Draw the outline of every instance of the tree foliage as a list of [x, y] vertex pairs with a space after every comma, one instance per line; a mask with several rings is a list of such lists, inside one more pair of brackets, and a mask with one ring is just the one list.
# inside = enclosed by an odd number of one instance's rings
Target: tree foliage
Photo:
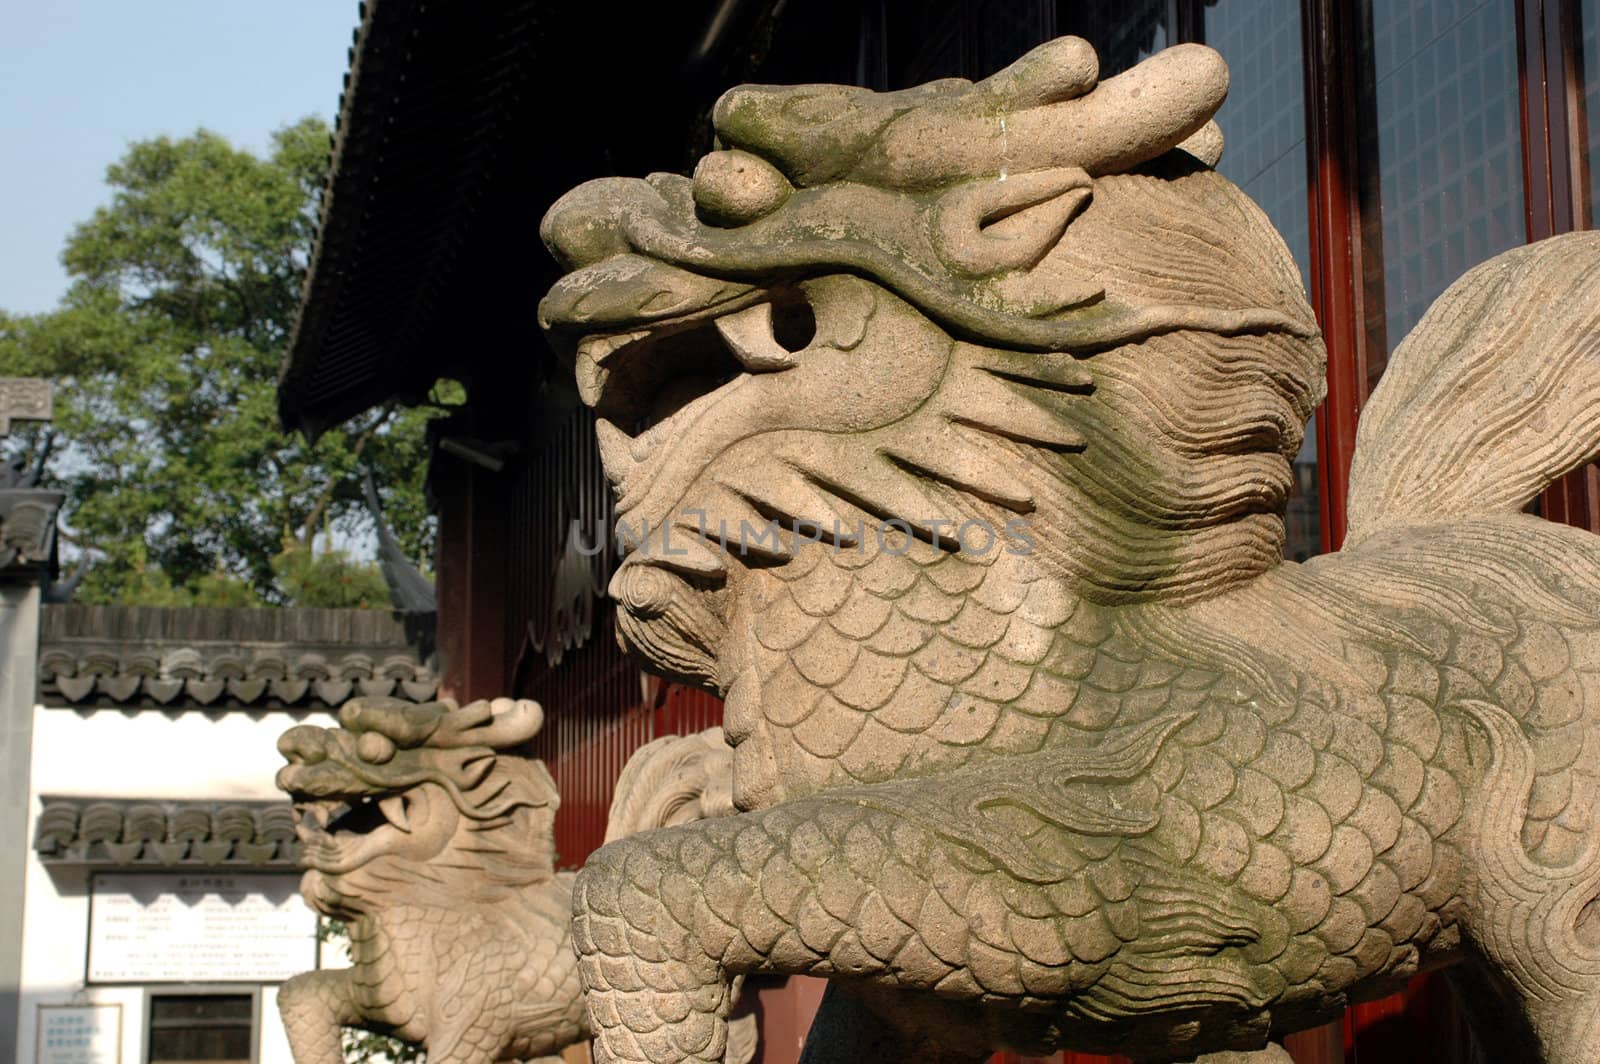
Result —
[[97, 560], [79, 595], [89, 601], [183, 604], [316, 603], [382, 605], [376, 567], [314, 549], [319, 539], [360, 542], [371, 530], [360, 500], [360, 469], [372, 467], [392, 526], [414, 560], [431, 557], [432, 531], [423, 500], [425, 409], [373, 409], [313, 444], [280, 432], [274, 395], [315, 233], [316, 199], [326, 173], [328, 134], [320, 120], [307, 119], [276, 132], [264, 159], [204, 130], [182, 139], [162, 137], [133, 144], [107, 174], [112, 200], [72, 232], [62, 257], [72, 283], [57, 310], [34, 316], [0, 315], [0, 375], [51, 377], [57, 385], [54, 425], [17, 430], [5, 441], [6, 457], [28, 463], [43, 459], [44, 483], [66, 490], [66, 541]]

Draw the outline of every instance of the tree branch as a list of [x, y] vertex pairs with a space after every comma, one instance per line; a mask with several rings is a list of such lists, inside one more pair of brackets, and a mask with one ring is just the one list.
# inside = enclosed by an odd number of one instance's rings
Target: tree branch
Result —
[[[331, 504], [338, 482], [337, 478], [330, 478], [324, 487], [302, 525], [298, 539], [302, 546], [308, 549], [313, 546], [315, 536], [324, 513]], [[386, 408], [383, 415], [357, 437], [352, 448], [351, 457], [353, 461], [358, 461], [367, 444], [377, 432], [389, 419], [392, 413], [392, 408]]]

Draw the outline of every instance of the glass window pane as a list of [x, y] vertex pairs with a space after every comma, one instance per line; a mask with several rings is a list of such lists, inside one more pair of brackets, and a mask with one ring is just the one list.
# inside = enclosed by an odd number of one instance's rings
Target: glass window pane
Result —
[[944, 77], [980, 79], [998, 71], [1035, 46], [1057, 36], [1074, 35], [1087, 39], [1098, 51], [1102, 78], [1121, 72], [1169, 44], [1167, 0], [964, 0], [889, 0], [882, 8], [886, 49], [886, 82], [888, 88], [901, 88]]
[[[1279, 0], [1221, 0], [1205, 10], [1204, 39], [1228, 61], [1231, 77], [1230, 93], [1216, 119], [1224, 134], [1224, 153], [1217, 168], [1261, 206], [1284, 237], [1305, 282], [1309, 276], [1309, 217], [1300, 5]], [[1307, 427], [1307, 439], [1294, 464], [1296, 492], [1288, 504], [1285, 556], [1300, 561], [1321, 551], [1314, 424]]]
[[1309, 275], [1309, 239], [1302, 42], [1299, 5], [1273, 0], [1221, 0], [1205, 11], [1204, 40], [1227, 60], [1231, 76], [1230, 94], [1216, 118], [1225, 138], [1224, 153], [1217, 169], [1259, 203], [1285, 238], [1304, 279]]
[[888, 89], [899, 89], [942, 78], [970, 76], [966, 54], [964, 4], [957, 2], [908, 3], [904, 0], [893, 0], [885, 9], [885, 33], [888, 63]]
[[1580, 98], [1585, 111], [1585, 119], [1580, 130], [1585, 136], [1584, 152], [1588, 200], [1588, 223], [1591, 227], [1600, 226], [1600, 0], [1581, 0], [1580, 9], [1581, 27], [1580, 68], [1579, 75]]
[[1391, 352], [1442, 290], [1473, 265], [1525, 241], [1515, 17], [1512, 0], [1372, 0], [1367, 67], [1376, 128], [1365, 130], [1364, 163], [1376, 148], [1379, 226], [1365, 225], [1364, 240], [1381, 244], [1384, 339]]
[[1008, 65], [1027, 52], [1055, 35], [1053, 0], [973, 0], [969, 17], [973, 39], [972, 50], [976, 64], [971, 76], [977, 78], [986, 77]]
[[1101, 78], [1108, 77], [1128, 69], [1170, 44], [1166, 0], [1070, 0], [1060, 5], [1058, 33], [1085, 38], [1094, 46], [1098, 54]]

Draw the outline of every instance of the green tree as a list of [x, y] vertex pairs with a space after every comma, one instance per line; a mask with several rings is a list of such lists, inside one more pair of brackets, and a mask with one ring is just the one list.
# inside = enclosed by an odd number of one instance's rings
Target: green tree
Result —
[[281, 586], [294, 605], [305, 607], [338, 608], [379, 608], [389, 604], [388, 590], [380, 568], [375, 563], [358, 561], [342, 550], [334, 549], [319, 551], [296, 545], [281, 552], [273, 561]]
[[430, 558], [433, 532], [422, 497], [427, 409], [372, 409], [311, 445], [278, 429], [274, 393], [315, 234], [317, 198], [326, 174], [329, 132], [319, 120], [307, 119], [276, 132], [264, 159], [204, 130], [182, 139], [163, 137], [136, 143], [106, 173], [113, 199], [71, 233], [62, 257], [72, 283], [57, 310], [36, 316], [0, 315], [0, 374], [51, 378], [57, 383], [55, 424], [21, 431], [6, 440], [4, 457], [29, 464], [43, 460], [44, 482], [66, 490], [66, 540], [98, 561], [79, 593], [84, 601], [233, 604], [339, 600], [380, 605], [367, 578], [377, 570], [339, 555], [318, 559], [313, 548], [337, 533], [354, 542], [370, 530], [360, 495], [360, 468], [369, 464], [383, 490], [387, 515], [410, 556]]

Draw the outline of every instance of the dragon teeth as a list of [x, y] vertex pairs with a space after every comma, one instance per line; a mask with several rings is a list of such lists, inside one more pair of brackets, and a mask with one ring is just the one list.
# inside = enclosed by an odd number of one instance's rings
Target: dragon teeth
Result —
[[597, 365], [602, 365], [619, 350], [634, 342], [650, 336], [650, 330], [642, 329], [635, 331], [606, 336], [595, 336], [587, 338], [579, 344], [579, 351]]
[[403, 832], [407, 832], [411, 830], [404, 800], [401, 795], [393, 795], [380, 800], [378, 804], [381, 811], [390, 824]]
[[612, 486], [620, 489], [627, 478], [639, 466], [639, 460], [635, 453], [635, 441], [606, 419], [597, 419], [596, 424], [596, 435], [604, 472]]
[[791, 368], [796, 364], [795, 355], [780, 345], [775, 337], [772, 319], [772, 304], [761, 303], [741, 311], [715, 319], [714, 324], [718, 332], [742, 365], [754, 372], [769, 372]]

